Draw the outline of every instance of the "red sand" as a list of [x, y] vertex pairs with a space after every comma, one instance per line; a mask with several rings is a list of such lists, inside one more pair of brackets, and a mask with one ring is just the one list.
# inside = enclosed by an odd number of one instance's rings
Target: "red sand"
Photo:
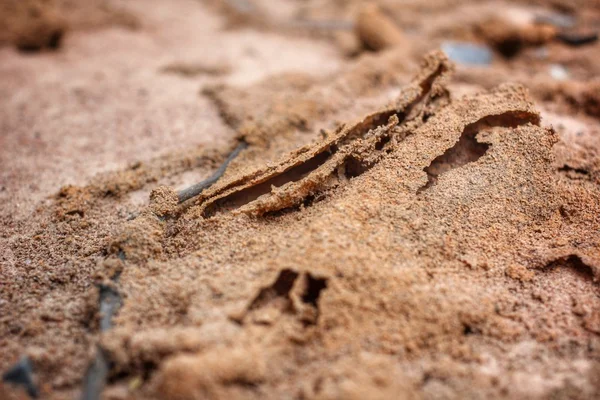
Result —
[[[592, 399], [600, 396], [600, 170], [597, 78], [600, 43], [572, 47], [556, 38], [560, 28], [530, 23], [537, 14], [554, 11], [542, 1], [539, 6], [494, 2], [405, 2], [378, 1], [380, 11], [366, 10], [358, 2], [157, 1], [85, 2], [74, 8], [67, 1], [6, 2], [0, 26], [11, 26], [0, 42], [0, 219], [0, 368], [3, 372], [28, 355], [42, 399], [80, 397], [85, 373], [100, 347], [108, 360], [108, 379], [102, 393], [108, 399], [292, 398], [305, 399], [469, 398]], [[495, 47], [494, 61], [488, 67], [457, 66], [433, 50], [447, 39], [476, 41]], [[249, 143], [214, 185], [181, 205], [175, 192], [213, 175], [240, 139]], [[569, 9], [581, 32], [599, 25], [600, 7], [582, 1]], [[111, 327], [101, 333], [100, 292], [108, 287], [122, 299]], [[26, 399], [23, 388], [2, 382], [0, 398]], [[551, 76], [552, 64], [566, 68], [567, 80]], [[48, 43], [57, 28], [62, 36], [55, 47]], [[507, 42], [517, 54], [505, 59]], [[346, 28], [358, 17], [356, 30]]]

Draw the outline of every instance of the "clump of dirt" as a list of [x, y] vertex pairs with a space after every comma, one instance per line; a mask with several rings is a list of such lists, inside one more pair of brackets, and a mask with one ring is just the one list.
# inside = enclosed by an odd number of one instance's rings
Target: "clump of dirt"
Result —
[[543, 45], [556, 38], [557, 30], [554, 26], [542, 24], [529, 24], [522, 26], [515, 25], [501, 19], [496, 18], [484, 21], [478, 27], [479, 33], [485, 40], [498, 49], [504, 56], [511, 57], [515, 55], [525, 47], [530, 47]]
[[371, 3], [366, 5], [360, 9], [356, 18], [356, 32], [358, 37], [367, 48], [377, 51], [387, 48], [398, 46], [407, 46], [408, 44], [398, 26], [375, 4]]
[[150, 208], [154, 214], [160, 217], [163, 217], [173, 213], [178, 203], [178, 197], [176, 192], [172, 188], [161, 186], [160, 187], [153, 189], [150, 194]]
[[42, 49], [56, 49], [60, 46], [62, 38], [67, 28], [66, 22], [61, 15], [54, 1], [6, 1], [2, 3], [0, 13], [3, 17], [0, 22], [1, 30], [4, 34], [0, 38], [0, 44], [8, 42], [12, 42], [19, 49], [23, 51], [34, 51]]
[[56, 50], [61, 46], [64, 35], [70, 30], [92, 29], [112, 25], [123, 26], [134, 30], [139, 26], [139, 22], [135, 16], [129, 12], [106, 1], [94, 0], [77, 1], [63, 0], [5, 0], [0, 5], [0, 45], [12, 44], [19, 50], [29, 52], [44, 50]]

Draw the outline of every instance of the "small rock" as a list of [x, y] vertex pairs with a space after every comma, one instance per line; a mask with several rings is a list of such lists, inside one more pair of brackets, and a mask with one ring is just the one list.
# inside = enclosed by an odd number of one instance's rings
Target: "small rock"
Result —
[[551, 64], [549, 67], [549, 72], [551, 76], [553, 79], [561, 81], [569, 79], [570, 76], [568, 70], [563, 66], [559, 64]]
[[4, 373], [2, 377], [2, 381], [22, 386], [31, 398], [38, 398], [38, 390], [33, 380], [33, 368], [30, 360], [26, 355], [20, 359], [20, 361]]
[[472, 43], [460, 42], [444, 42], [442, 45], [442, 49], [451, 60], [459, 64], [472, 65], [487, 65], [491, 64], [493, 56], [492, 51], [486, 46]]
[[358, 37], [365, 47], [375, 51], [379, 51], [384, 49], [407, 44], [403, 34], [400, 29], [392, 19], [388, 16], [375, 4], [367, 4], [361, 8], [356, 19], [355, 30]]
[[552, 25], [559, 28], [571, 28], [575, 26], [576, 20], [574, 16], [561, 13], [553, 12], [549, 11], [545, 11], [535, 16], [534, 23], [543, 24], [547, 24]]
[[557, 28], [551, 25], [537, 24], [532, 23], [524, 24], [516, 24], [499, 17], [495, 17], [481, 22], [476, 29], [479, 35], [491, 46], [507, 58], [513, 57], [520, 52], [523, 48], [530, 47], [541, 46], [553, 40], [556, 36]]

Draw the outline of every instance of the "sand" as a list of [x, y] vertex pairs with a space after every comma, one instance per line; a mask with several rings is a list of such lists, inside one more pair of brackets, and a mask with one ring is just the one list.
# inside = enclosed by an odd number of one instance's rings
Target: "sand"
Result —
[[[173, 399], [278, 398], [305, 399], [434, 399], [521, 398], [594, 399], [600, 395], [600, 133], [598, 126], [598, 41], [575, 46], [561, 39], [561, 34], [582, 35], [599, 24], [600, 8], [592, 2], [580, 2], [559, 11], [543, 0], [534, 5], [516, 2], [404, 2], [275, 2], [154, 0], [127, 2], [30, 2], [2, 5], [13, 13], [11, 33], [0, 38], [0, 286], [0, 369], [4, 372], [26, 357], [39, 398]], [[437, 49], [449, 39], [489, 45], [494, 55], [490, 66], [458, 65]], [[27, 399], [26, 389], [10, 380], [0, 383], [0, 398]], [[575, 20], [573, 28], [531, 22], [540, 15], [566, 16]], [[181, 201], [181, 190], [216, 175], [199, 195]], [[42, 10], [32, 23], [25, 6]], [[551, 75], [559, 64], [568, 74]], [[60, 41], [50, 40], [59, 28]]]

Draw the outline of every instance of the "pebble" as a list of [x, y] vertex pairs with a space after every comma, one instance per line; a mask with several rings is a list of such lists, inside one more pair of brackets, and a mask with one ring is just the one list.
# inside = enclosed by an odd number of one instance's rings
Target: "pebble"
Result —
[[491, 64], [493, 58], [493, 54], [489, 47], [483, 45], [464, 42], [452, 42], [448, 41], [443, 43], [441, 47], [442, 49], [451, 60], [459, 64], [472, 65], [478, 65], [483, 66]]
[[551, 64], [549, 67], [549, 72], [552, 78], [556, 80], [563, 81], [569, 79], [570, 76], [568, 70], [563, 66], [559, 64]]
[[573, 16], [567, 14], [551, 12], [543, 12], [535, 16], [535, 23], [549, 24], [559, 28], [571, 28], [575, 26], [576, 22], [576, 18]]
[[21, 386], [23, 387], [31, 398], [37, 398], [39, 393], [37, 388], [33, 380], [33, 367], [30, 360], [26, 355], [20, 359], [21, 360], [2, 375], [2, 381]]

